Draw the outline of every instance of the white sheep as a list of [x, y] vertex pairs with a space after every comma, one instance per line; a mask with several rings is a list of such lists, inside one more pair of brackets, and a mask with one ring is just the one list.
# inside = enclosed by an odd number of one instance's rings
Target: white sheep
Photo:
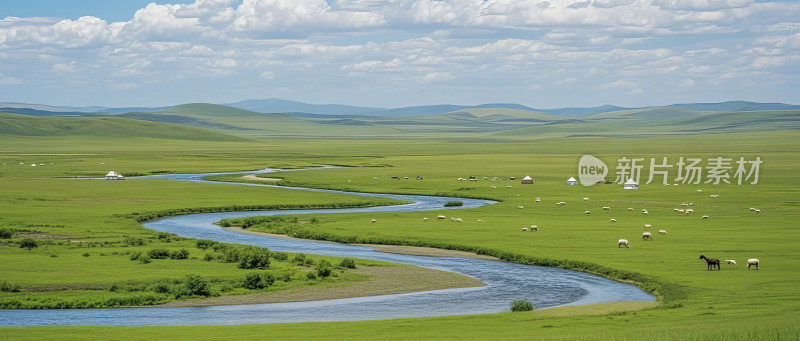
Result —
[[648, 229], [653, 227], [652, 226], [651, 224], [650, 224], [644, 224], [644, 228]]
[[603, 210], [609, 210], [612, 208], [608, 207], [602, 207]]
[[681, 206], [688, 206], [688, 203], [682, 203]]
[[725, 260], [726, 263], [730, 265], [736, 266], [737, 264], [735, 260]]
[[495, 189], [498, 187], [495, 186], [491, 186], [491, 188]]
[[697, 190], [698, 193], [701, 193], [704, 192], [700, 189]]
[[644, 215], [648, 215], [648, 211], [645, 210], [641, 213]]
[[756, 209], [757, 208], [750, 207], [749, 210], [751, 211], [755, 211]]
[[630, 207], [629, 206], [628, 211], [634, 211], [634, 208]]
[[702, 215], [702, 220], [706, 220], [709, 219], [709, 216], [705, 215], [703, 217]]
[[461, 223], [459, 222], [463, 222], [462, 218], [457, 218], [456, 217], [455, 222]]
[[685, 213], [685, 210], [683, 209], [678, 209], [677, 212], [680, 213]]
[[750, 269], [750, 268], [753, 264], [756, 268], [757, 271], [759, 268], [759, 260], [757, 259], [748, 259], [747, 262], [747, 268]]
[[537, 233], [539, 229], [537, 225], [531, 225], [530, 227], [530, 231], [533, 231], [531, 232], [537, 231]]
[[446, 218], [446, 216], [442, 215], [438, 215], [437, 218], [439, 220], [445, 220]]
[[535, 200], [536, 203], [540, 203], [541, 201], [541, 199], [537, 197]]
[[643, 232], [642, 237], [643, 240], [652, 240], [652, 236], [650, 232]]
[[629, 244], [628, 240], [624, 239], [619, 239], [618, 244], [618, 248], [622, 246], [623, 245], [629, 248]]
[[563, 201], [561, 201], [560, 204], [562, 206], [566, 205], [567, 204]]
[[429, 218], [425, 217], [424, 216], [423, 221], [427, 221], [428, 219]]
[[586, 216], [587, 215], [590, 215], [591, 213], [591, 211], [587, 211], [589, 210], [585, 211]]
[[372, 219], [371, 221], [372, 223], [376, 223], [376, 219]]
[[522, 229], [523, 232], [527, 232], [528, 230], [528, 228], [524, 227]]
[[614, 218], [613, 218], [611, 219], [610, 220], [611, 223], [615, 223], [618, 221]]
[[664, 235], [668, 234], [667, 233], [667, 231], [663, 230], [659, 230], [658, 233]]
[[517, 209], [522, 209], [525, 207], [521, 205], [517, 207], [519, 208]]
[[584, 201], [588, 201], [590, 199], [587, 197], [582, 198]]
[[753, 212], [758, 213], [762, 212], [761, 211], [760, 209], [757, 209]]
[[477, 219], [477, 222], [483, 222], [482, 219]]

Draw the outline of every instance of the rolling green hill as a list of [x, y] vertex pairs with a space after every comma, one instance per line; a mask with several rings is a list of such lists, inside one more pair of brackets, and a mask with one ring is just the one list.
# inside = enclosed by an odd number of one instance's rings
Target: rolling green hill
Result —
[[0, 136], [40, 136], [45, 137], [89, 136], [115, 138], [123, 138], [128, 137], [185, 140], [233, 141], [242, 139], [234, 136], [222, 134], [202, 129], [176, 124], [144, 121], [117, 117], [41, 117], [4, 113], [0, 113]]

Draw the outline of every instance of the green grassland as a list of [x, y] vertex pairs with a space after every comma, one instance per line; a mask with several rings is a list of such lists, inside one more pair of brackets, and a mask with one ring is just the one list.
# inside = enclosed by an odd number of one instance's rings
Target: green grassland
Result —
[[[205, 339], [243, 339], [266, 335], [276, 339], [416, 339], [791, 340], [800, 336], [800, 276], [796, 266], [800, 261], [798, 219], [800, 134], [791, 123], [798, 115], [781, 113], [785, 120], [771, 123], [767, 132], [695, 134], [745, 120], [735, 117], [712, 118], [701, 115], [668, 118], [682, 122], [694, 119], [693, 134], [676, 135], [678, 128], [647, 127], [623, 132], [618, 124], [586, 123], [579, 127], [585, 137], [574, 137], [575, 132], [531, 131], [506, 137], [492, 133], [460, 134], [426, 132], [413, 139], [389, 136], [379, 139], [264, 139], [256, 141], [186, 142], [177, 140], [72, 136], [24, 138], [4, 134], [0, 154], [1, 225], [55, 241], [32, 251], [6, 246], [0, 248], [3, 272], [17, 279], [30, 278], [28, 285], [52, 285], [51, 280], [29, 268], [50, 267], [46, 261], [55, 261], [68, 272], [95, 271], [100, 278], [111, 264], [137, 271], [152, 265], [147, 275], [154, 280], [201, 267], [202, 260], [155, 260], [148, 265], [131, 261], [124, 253], [137, 247], [117, 245], [107, 247], [64, 246], [57, 257], [49, 258], [50, 248], [65, 240], [99, 243], [121, 241], [128, 236], [159, 239], [128, 216], [132, 213], [181, 208], [244, 205], [331, 203], [375, 200], [329, 194], [290, 192], [286, 190], [148, 180], [117, 182], [69, 179], [61, 177], [101, 175], [111, 169], [136, 173], [246, 170], [269, 166], [292, 167], [332, 164], [350, 167], [285, 172], [267, 175], [282, 178], [283, 184], [378, 192], [437, 194], [498, 199], [501, 203], [470, 210], [372, 214], [314, 215], [320, 223], [286, 227], [369, 241], [493, 249], [528, 257], [575, 261], [642, 274], [672, 284], [670, 301], [656, 308], [634, 303], [557, 308], [530, 312], [376, 321], [272, 325], [138, 328], [87, 327], [0, 328], [0, 333], [7, 339], [102, 338], [136, 339], [173, 337]], [[614, 170], [618, 157], [646, 157], [667, 157], [674, 165], [679, 157], [763, 159], [759, 184], [642, 185], [640, 191], [623, 191], [620, 185], [565, 186], [563, 181], [576, 174], [578, 158], [586, 153], [597, 156]], [[721, 271], [708, 271], [699, 254], [738, 261], [736, 268], [723, 263]], [[214, 268], [195, 270], [210, 277], [240, 271], [231, 264], [215, 263]], [[523, 186], [516, 181], [482, 180], [484, 178], [532, 175], [537, 184]], [[173, 240], [168, 247], [191, 249], [192, 256], [201, 254], [186, 240]], [[694, 203], [692, 216], [673, 213], [684, 203]], [[761, 270], [746, 270], [746, 258], [760, 258]], [[653, 241], [642, 241], [643, 224], [652, 224]], [[463, 218], [463, 223], [430, 219], [439, 214]], [[631, 240], [631, 248], [617, 248], [618, 238]], [[538, 224], [540, 232], [521, 232], [522, 227]], [[478, 182], [456, 181], [457, 177], [478, 176]], [[409, 176], [410, 180], [392, 180], [391, 176]], [[13, 259], [29, 266], [9, 265]], [[87, 284], [112, 285], [112, 281]], [[29, 167], [35, 162], [46, 166]]]

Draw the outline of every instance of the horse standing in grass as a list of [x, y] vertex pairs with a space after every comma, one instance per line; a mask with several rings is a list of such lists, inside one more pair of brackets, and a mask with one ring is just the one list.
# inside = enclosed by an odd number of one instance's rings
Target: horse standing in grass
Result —
[[717, 270], [720, 270], [720, 260], [716, 258], [707, 258], [706, 256], [702, 255], [698, 259], [703, 259], [707, 261], [708, 269], [709, 270], [713, 270], [716, 265]]

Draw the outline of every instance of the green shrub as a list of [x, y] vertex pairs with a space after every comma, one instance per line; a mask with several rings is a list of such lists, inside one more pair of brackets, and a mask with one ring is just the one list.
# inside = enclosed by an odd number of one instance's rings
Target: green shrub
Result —
[[321, 277], [322, 278], [328, 277], [332, 274], [332, 269], [331, 265], [327, 260], [323, 259], [317, 264], [316, 269], [317, 276]]
[[25, 238], [20, 241], [20, 248], [26, 248], [29, 250], [33, 249], [38, 247], [38, 243], [34, 239], [30, 238]]
[[185, 296], [212, 296], [212, 292], [210, 284], [206, 279], [198, 275], [194, 274], [190, 274], [185, 277], [184, 283], [184, 292], [183, 292]]
[[0, 292], [19, 292], [21, 291], [21, 287], [19, 285], [5, 281], [1, 281], [3, 282], [0, 282]]
[[220, 243], [212, 240], [200, 239], [196, 241], [196, 247], [201, 249], [205, 249], [210, 248]]
[[82, 255], [84, 257], [88, 257], [91, 255], [87, 252]]
[[534, 309], [533, 305], [529, 301], [521, 300], [514, 300], [511, 304], [511, 311], [513, 312], [526, 311], [530, 311]]
[[269, 251], [265, 249], [258, 249], [254, 248], [242, 253], [239, 262], [238, 267], [244, 269], [265, 269], [269, 268], [270, 262], [269, 255]]
[[301, 253], [296, 255], [295, 256], [292, 261], [297, 264], [302, 265], [305, 263], [306, 259], [306, 255]]
[[203, 258], [204, 261], [213, 261], [216, 257], [211, 253], [206, 253]]
[[254, 272], [247, 274], [242, 285], [245, 289], [262, 289], [267, 288], [273, 284], [275, 280], [274, 276], [270, 274]]
[[147, 255], [152, 259], [165, 259], [170, 258], [170, 254], [169, 250], [165, 249], [151, 249], [148, 253]]
[[308, 271], [310, 272], [307, 272], [306, 277], [310, 280], [314, 280], [318, 277], [317, 276], [316, 272], [312, 271]]
[[288, 254], [284, 252], [274, 252], [274, 251], [270, 253], [271, 258], [272, 258], [279, 261], [284, 261], [288, 260]]
[[130, 256], [130, 260], [133, 261], [137, 260], [141, 257], [142, 253], [138, 251], [137, 252], [133, 252]]
[[173, 235], [173, 234], [166, 232], [158, 232], [157, 236], [159, 240], [165, 240], [166, 242], [170, 242]]
[[0, 239], [8, 239], [12, 238], [13, 234], [12, 230], [5, 228], [0, 228]]
[[144, 254], [143, 254], [138, 257], [138, 261], [143, 264], [146, 264], [151, 263], [151, 259], [148, 255]]
[[171, 253], [170, 254], [170, 258], [173, 259], [188, 259], [189, 255], [189, 251], [186, 249], [179, 249], [181, 250], [174, 251]]
[[356, 267], [355, 261], [354, 260], [349, 258], [346, 258], [341, 261], [340, 266], [344, 268], [355, 269]]
[[443, 205], [445, 206], [443, 207], [458, 207], [463, 206], [463, 202], [461, 201], [449, 201]]

